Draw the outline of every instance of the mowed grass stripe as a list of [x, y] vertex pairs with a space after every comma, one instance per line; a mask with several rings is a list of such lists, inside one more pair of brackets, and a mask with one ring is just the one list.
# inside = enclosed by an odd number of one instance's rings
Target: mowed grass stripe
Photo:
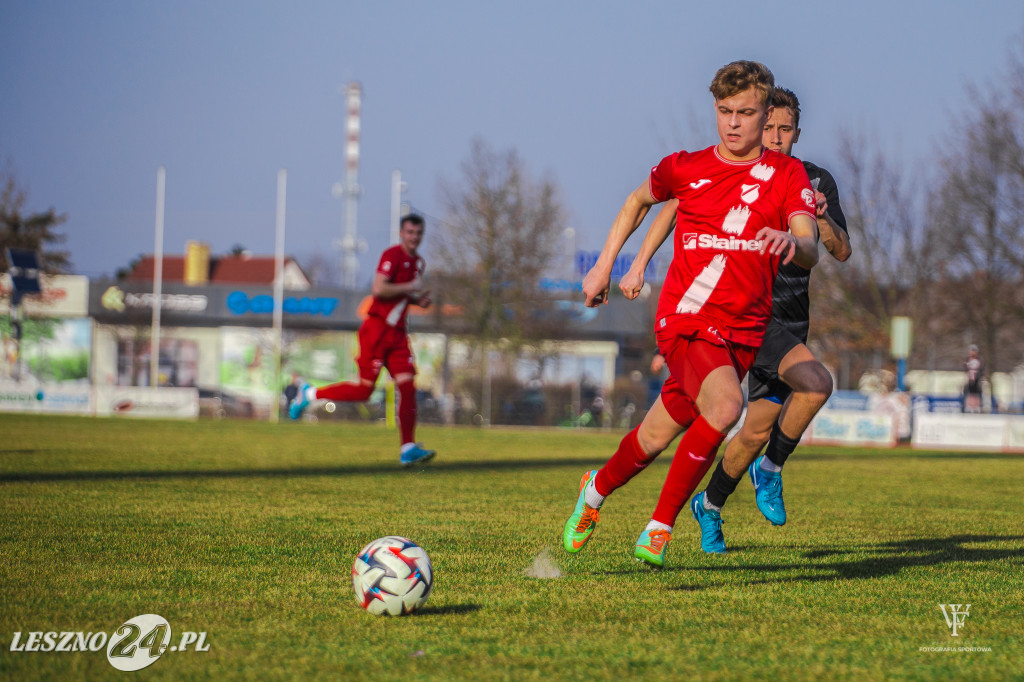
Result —
[[[491, 679], [609, 677], [698, 675], [702, 680], [763, 677], [860, 679], [1005, 678], [1018, 674], [1024, 606], [1020, 588], [1024, 565], [1024, 506], [1020, 494], [1024, 457], [801, 447], [787, 468], [785, 482], [790, 522], [774, 529], [756, 511], [749, 481], [743, 481], [724, 512], [728, 554], [716, 558], [700, 553], [696, 525], [684, 510], [677, 524], [666, 571], [646, 571], [632, 561], [631, 550], [657, 499], [671, 452], [607, 501], [595, 538], [580, 555], [565, 555], [558, 538], [583, 470], [603, 464], [623, 434], [594, 431], [475, 430], [422, 427], [418, 437], [440, 452], [435, 463], [410, 470], [398, 468], [396, 434], [377, 425], [128, 420], [0, 415], [0, 540], [5, 560], [0, 566], [0, 670], [9, 677], [108, 676], [115, 672], [102, 653], [13, 653], [8, 650], [14, 630], [113, 630], [135, 615], [158, 612], [175, 630], [208, 631], [210, 653], [164, 654], [145, 674], [171, 678], [411, 677]], [[422, 613], [403, 619], [374, 618], [357, 608], [348, 578], [354, 554], [368, 541], [386, 534], [404, 534], [428, 549], [436, 572], [435, 590]], [[951, 639], [938, 603], [973, 603], [960, 637]], [[525, 569], [544, 553], [563, 574], [547, 580], [527, 577]], [[990, 646], [986, 653], [926, 653], [917, 649], [931, 645]]]

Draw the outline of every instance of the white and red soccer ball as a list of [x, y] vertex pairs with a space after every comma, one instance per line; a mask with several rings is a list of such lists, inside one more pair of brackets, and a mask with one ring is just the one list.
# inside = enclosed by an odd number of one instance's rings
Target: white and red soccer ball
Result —
[[432, 588], [433, 572], [429, 558], [425, 550], [407, 538], [396, 536], [388, 536], [376, 540], [364, 547], [356, 557], [352, 570], [352, 583], [356, 598], [361, 607], [375, 615], [405, 615], [419, 609], [426, 601]]

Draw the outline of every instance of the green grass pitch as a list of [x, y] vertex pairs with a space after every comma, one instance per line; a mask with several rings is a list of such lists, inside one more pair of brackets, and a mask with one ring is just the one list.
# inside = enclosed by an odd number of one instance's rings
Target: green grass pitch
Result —
[[[662, 572], [645, 569], [632, 560], [632, 546], [653, 510], [671, 452], [606, 501], [595, 537], [581, 554], [570, 556], [560, 549], [560, 530], [574, 503], [580, 474], [604, 463], [623, 434], [613, 432], [486, 430], [421, 427], [417, 436], [440, 453], [433, 463], [406, 471], [398, 466], [397, 434], [378, 425], [97, 419], [0, 414], [0, 591], [0, 674], [5, 678], [118, 678], [103, 652], [10, 652], [15, 631], [114, 631], [130, 618], [152, 612], [168, 619], [175, 642], [183, 630], [206, 631], [209, 652], [165, 653], [142, 673], [148, 678], [535, 679], [1020, 679], [1024, 648], [1024, 460], [1022, 456], [801, 447], [785, 470], [785, 492], [790, 522], [773, 528], [757, 513], [749, 481], [743, 481], [723, 513], [728, 555], [701, 554], [696, 523], [683, 510]], [[372, 617], [357, 606], [349, 581], [354, 554], [370, 540], [390, 533], [410, 537], [429, 551], [436, 574], [433, 592], [422, 612], [403, 618]], [[970, 603], [970, 613], [954, 638], [939, 605]], [[530, 577], [537, 566], [561, 577]]]

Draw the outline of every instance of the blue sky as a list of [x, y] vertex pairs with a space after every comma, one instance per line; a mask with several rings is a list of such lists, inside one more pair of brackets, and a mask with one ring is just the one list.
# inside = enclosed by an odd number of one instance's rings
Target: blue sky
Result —
[[515, 147], [533, 174], [556, 180], [581, 248], [599, 249], [621, 202], [662, 156], [684, 146], [696, 148], [715, 142], [709, 82], [716, 68], [737, 58], [762, 61], [802, 99], [804, 133], [795, 152], [826, 167], [834, 164], [837, 132], [853, 129], [875, 138], [911, 169], [927, 169], [936, 148], [957, 133], [956, 113], [965, 107], [967, 85], [986, 81], [1004, 67], [1011, 42], [1024, 40], [1024, 7], [1012, 0], [827, 3], [560, 2], [394, 2], [92, 1], [4, 0], [0, 7], [0, 155], [29, 193], [29, 209], [55, 208], [70, 215], [64, 227], [76, 272], [93, 276], [111, 274], [141, 253], [152, 252], [157, 166], [167, 167], [165, 251], [179, 254], [188, 239], [205, 240], [219, 254], [240, 243], [257, 253], [273, 253], [276, 170], [288, 169], [287, 251], [303, 261], [316, 252], [339, 258], [332, 245], [342, 232], [343, 203], [329, 191], [342, 178], [345, 102], [338, 88], [357, 79], [364, 88], [359, 233], [368, 245], [358, 279], [367, 283], [378, 253], [387, 245], [391, 171], [401, 168], [412, 206], [434, 219], [443, 217], [437, 180], [456, 180], [474, 136], [499, 149]]

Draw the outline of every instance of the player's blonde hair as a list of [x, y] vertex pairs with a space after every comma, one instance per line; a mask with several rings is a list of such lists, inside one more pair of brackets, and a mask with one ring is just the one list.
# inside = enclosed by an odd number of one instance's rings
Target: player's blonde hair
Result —
[[771, 105], [774, 88], [774, 77], [771, 71], [764, 65], [758, 62], [743, 60], [733, 62], [722, 67], [717, 71], [709, 89], [717, 101], [731, 97], [752, 87], [756, 89], [759, 101], [766, 106]]

